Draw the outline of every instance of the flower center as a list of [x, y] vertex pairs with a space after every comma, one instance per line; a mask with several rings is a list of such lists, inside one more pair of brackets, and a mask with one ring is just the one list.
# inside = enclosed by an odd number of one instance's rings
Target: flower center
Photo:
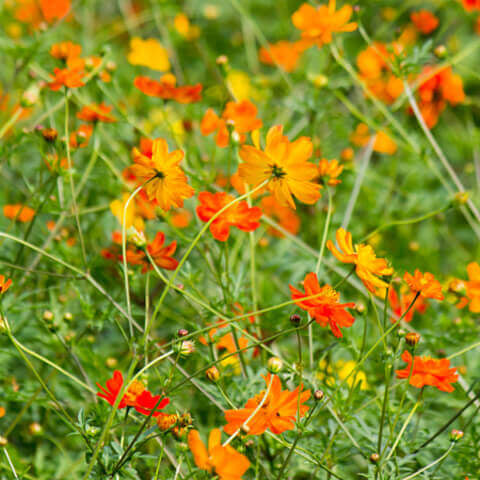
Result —
[[274, 163], [271, 167], [271, 172], [272, 176], [279, 179], [284, 177], [286, 174], [282, 167], [280, 167], [275, 164]]
[[166, 175], [161, 171], [155, 169], [154, 168], [155, 174], [154, 178], [163, 179], [164, 179]]

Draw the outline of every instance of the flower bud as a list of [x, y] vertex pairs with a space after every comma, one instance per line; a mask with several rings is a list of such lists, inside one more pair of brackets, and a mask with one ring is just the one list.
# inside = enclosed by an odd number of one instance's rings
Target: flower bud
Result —
[[241, 430], [244, 434], [248, 434], [250, 431], [250, 427], [247, 425], [243, 425], [241, 426]]
[[127, 231], [127, 235], [128, 241], [132, 243], [136, 246], [140, 248], [145, 246], [147, 242], [146, 239], [145, 235], [143, 231], [138, 231], [135, 227], [131, 226]]
[[105, 362], [107, 367], [109, 368], [113, 368], [117, 366], [118, 362], [118, 360], [117, 359], [113, 357], [108, 357]]
[[224, 65], [228, 64], [228, 57], [225, 55], [221, 55], [217, 57], [216, 60], [217, 65]]
[[58, 135], [58, 133], [56, 129], [52, 128], [44, 128], [41, 132], [42, 135], [45, 140], [52, 143], [57, 139]]
[[272, 357], [268, 359], [267, 367], [269, 372], [273, 374], [279, 373], [283, 366], [283, 361], [278, 357]]
[[160, 413], [160, 414], [157, 418], [157, 424], [158, 428], [162, 431], [166, 431], [170, 429], [176, 425], [179, 419], [179, 418], [178, 414], [174, 414]]
[[419, 334], [415, 332], [410, 332], [405, 335], [405, 339], [406, 343], [410, 346], [416, 346], [419, 342], [421, 338], [420, 334]]
[[437, 57], [442, 59], [446, 57], [448, 52], [446, 47], [444, 46], [446, 45], [439, 45], [434, 49], [434, 53]]
[[180, 356], [185, 357], [195, 352], [195, 346], [193, 341], [189, 341], [187, 340], [178, 343], [175, 348], [176, 351]]
[[0, 436], [0, 447], [5, 447], [8, 443], [8, 442], [7, 438], [6, 438], [2, 436]]
[[296, 314], [292, 314], [294, 315], [291, 315], [290, 320], [291, 323], [296, 326], [300, 324], [301, 320], [301, 319], [300, 315]]
[[362, 303], [356, 303], [354, 309], [360, 314], [361, 314], [365, 313], [366, 309], [365, 305]]
[[460, 430], [454, 429], [453, 429], [450, 434], [450, 440], [454, 442], [456, 442], [460, 440], [464, 435], [464, 432]]
[[321, 390], [317, 390], [314, 392], [314, 396], [315, 400], [319, 401], [323, 399], [324, 397], [324, 392]]
[[40, 90], [39, 86], [37, 84], [33, 84], [24, 92], [21, 98], [20, 103], [22, 107], [26, 108], [31, 107], [37, 102], [39, 98]]
[[51, 311], [47, 310], [43, 312], [43, 320], [47, 322], [49, 322], [53, 321], [54, 317], [54, 315]]
[[464, 205], [468, 202], [470, 196], [469, 192], [465, 191], [461, 192], [457, 192], [454, 196], [452, 202], [453, 206], [458, 207], [460, 207]]
[[212, 366], [206, 371], [206, 375], [207, 379], [213, 382], [214, 382], [218, 381], [220, 377], [220, 373], [217, 367], [216, 366]]
[[377, 453], [372, 453], [370, 457], [370, 462], [374, 464], [377, 464], [380, 459], [380, 455]]
[[71, 322], [73, 319], [73, 314], [70, 312], [65, 312], [63, 318], [66, 322]]
[[43, 428], [38, 422], [34, 422], [30, 424], [28, 428], [31, 435], [39, 435], [43, 432]]
[[188, 330], [181, 328], [183, 329], [179, 329], [177, 333], [178, 337], [182, 337], [187, 336], [189, 332], [188, 331]]

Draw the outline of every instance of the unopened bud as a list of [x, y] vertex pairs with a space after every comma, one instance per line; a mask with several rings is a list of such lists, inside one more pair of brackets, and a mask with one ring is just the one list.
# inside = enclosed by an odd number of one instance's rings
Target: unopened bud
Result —
[[460, 430], [454, 429], [453, 429], [450, 434], [450, 440], [454, 442], [456, 442], [460, 440], [464, 435], [464, 432]]
[[283, 366], [283, 361], [278, 357], [272, 357], [268, 359], [267, 367], [269, 372], [274, 374], [279, 373]]
[[158, 428], [162, 431], [166, 431], [175, 426], [179, 419], [179, 418], [178, 414], [171, 414], [161, 413], [157, 418], [157, 424]]
[[51, 311], [47, 310], [43, 312], [43, 320], [47, 322], [51, 322], [54, 318], [54, 314]]
[[177, 333], [178, 337], [183, 337], [187, 336], [189, 332], [188, 331], [188, 330], [181, 328], [183, 329], [179, 329]]
[[324, 397], [324, 392], [321, 390], [317, 390], [314, 392], [314, 396], [315, 400], [319, 401], [323, 399]]
[[300, 324], [301, 320], [301, 319], [300, 315], [296, 314], [292, 314], [294, 315], [291, 315], [290, 320], [291, 323], [296, 326]]
[[447, 51], [447, 47], [446, 49], [445, 45], [438, 45], [434, 50], [434, 54], [439, 58], [445, 58], [448, 52]]
[[65, 312], [63, 318], [66, 322], [71, 322], [73, 319], [73, 314], [70, 312]]
[[195, 349], [194, 341], [190, 341], [186, 340], [187, 341], [182, 341], [178, 343], [176, 347], [176, 351], [179, 355], [183, 357], [188, 356], [193, 353], [194, 353]]
[[5, 447], [8, 443], [8, 442], [7, 438], [6, 438], [2, 436], [0, 436], [0, 447]]
[[34, 422], [30, 424], [28, 428], [31, 435], [38, 435], [42, 433], [43, 429], [43, 428], [38, 422]]
[[228, 64], [228, 57], [225, 55], [221, 55], [217, 57], [216, 60], [217, 65], [224, 65]]
[[241, 427], [241, 431], [246, 434], [248, 434], [250, 431], [250, 427], [247, 425], [242, 425]]
[[469, 192], [465, 191], [461, 192], [457, 192], [454, 196], [454, 197], [452, 201], [453, 205], [457, 207], [460, 207], [464, 205], [468, 202], [469, 198]]
[[52, 128], [44, 128], [41, 132], [42, 135], [45, 140], [49, 142], [53, 142], [57, 139], [58, 133], [56, 129]]
[[374, 464], [377, 464], [380, 459], [380, 455], [377, 453], [372, 453], [370, 457], [370, 462]]
[[419, 342], [421, 338], [420, 334], [419, 334], [415, 332], [410, 332], [405, 335], [405, 339], [406, 343], [410, 346], [416, 346]]
[[20, 101], [21, 106], [25, 108], [31, 107], [38, 101], [40, 92], [40, 88], [35, 84], [34, 84], [28, 88], [23, 94]]
[[205, 372], [207, 379], [213, 382], [214, 382], [218, 381], [220, 377], [220, 373], [217, 367], [216, 366], [212, 366]]

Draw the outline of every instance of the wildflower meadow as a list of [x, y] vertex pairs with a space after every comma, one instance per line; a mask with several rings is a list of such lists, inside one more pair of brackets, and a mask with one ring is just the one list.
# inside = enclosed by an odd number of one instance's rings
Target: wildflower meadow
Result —
[[322, 0], [0, 0], [0, 479], [32, 480], [357, 480], [480, 480], [480, 0], [361, 0], [357, 2]]

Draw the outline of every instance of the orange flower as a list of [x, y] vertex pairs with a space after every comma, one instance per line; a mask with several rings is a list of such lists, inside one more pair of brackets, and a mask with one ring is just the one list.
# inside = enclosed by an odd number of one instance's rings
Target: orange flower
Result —
[[469, 279], [468, 281], [459, 281], [465, 288], [466, 292], [466, 296], [461, 300], [457, 306], [458, 308], [462, 308], [469, 304], [469, 310], [474, 313], [480, 313], [480, 266], [477, 262], [473, 262], [467, 265], [467, 271]]
[[[289, 286], [292, 294], [292, 298], [299, 307], [308, 312], [315, 321], [323, 327], [329, 326], [335, 337], [339, 338], [343, 337], [341, 328], [347, 328], [352, 326], [355, 320], [353, 316], [344, 309], [348, 308], [352, 308], [356, 305], [353, 303], [347, 303], [343, 304], [339, 303], [339, 299], [340, 295], [329, 285], [319, 286], [317, 275], [314, 273], [308, 273], [303, 282], [305, 293], [303, 293], [292, 286]], [[317, 297], [304, 300], [302, 299], [315, 295]]]
[[319, 163], [318, 167], [318, 171], [320, 176], [325, 183], [330, 186], [334, 186], [342, 182], [337, 178], [343, 172], [344, 166], [339, 164], [339, 163], [336, 159], [328, 160], [326, 158], [322, 158]]
[[[400, 96], [403, 91], [403, 84], [402, 80], [391, 73], [389, 64], [389, 60], [393, 60], [393, 54], [388, 51], [386, 45], [376, 42], [359, 53], [357, 57], [357, 64], [360, 74], [361, 79], [365, 82], [367, 88], [375, 97], [388, 104], [392, 103]], [[396, 55], [400, 54], [402, 50], [401, 44], [395, 43], [392, 46]]]
[[417, 12], [411, 12], [410, 18], [413, 23], [417, 29], [419, 31], [423, 34], [427, 35], [433, 32], [439, 25], [439, 21], [437, 17], [431, 12], [424, 9]]
[[215, 113], [213, 109], [209, 108], [205, 113], [200, 125], [200, 131], [203, 136], [207, 136], [215, 132], [216, 132], [215, 141], [217, 146], [221, 148], [228, 146], [229, 140], [229, 132], [225, 120], [221, 118]]
[[[234, 226], [243, 231], [250, 232], [256, 230], [260, 225], [259, 220], [262, 214], [261, 208], [255, 207], [249, 207], [247, 201], [241, 201], [234, 204], [226, 210], [211, 223], [209, 228], [214, 238], [222, 242], [228, 239], [230, 231], [230, 227]], [[199, 193], [198, 198], [200, 205], [197, 206], [196, 211], [198, 216], [203, 222], [207, 222], [218, 212], [228, 204], [234, 201], [234, 197], [224, 192], [211, 193], [206, 191]]]
[[4, 216], [9, 219], [18, 221], [23, 223], [30, 222], [33, 218], [36, 212], [31, 208], [25, 205], [21, 204], [13, 204], [11, 205], [5, 205], [3, 209]]
[[134, 83], [135, 86], [146, 95], [162, 98], [167, 100], [172, 99], [180, 103], [191, 103], [200, 101], [201, 97], [202, 85], [200, 84], [176, 87], [176, 78], [171, 74], [166, 74], [161, 77], [160, 81], [157, 81], [148, 77], [139, 76], [135, 78]]
[[209, 473], [214, 472], [219, 478], [219, 480], [240, 480], [249, 467], [250, 463], [246, 456], [238, 452], [230, 445], [224, 446], [221, 445], [221, 429], [214, 429], [210, 432], [208, 444], [208, 451], [200, 436], [198, 430], [191, 430], [188, 434], [188, 445], [194, 457], [195, 464], [199, 469], [208, 471]]
[[273, 127], [268, 131], [265, 150], [263, 151], [256, 147], [245, 145], [241, 147], [240, 156], [244, 163], [240, 164], [238, 171], [241, 178], [250, 185], [256, 186], [268, 180], [267, 188], [281, 204], [289, 206], [295, 210], [294, 196], [303, 203], [314, 204], [320, 197], [320, 185], [310, 181], [318, 175], [317, 167], [308, 161], [312, 154], [313, 147], [310, 138], [302, 137], [292, 142], [283, 134], [283, 127], [279, 125]]
[[462, 0], [462, 3], [464, 7], [467, 11], [480, 10], [480, 0]]
[[51, 46], [50, 55], [55, 58], [66, 61], [70, 59], [79, 57], [83, 48], [79, 45], [69, 41], [57, 43]]
[[291, 72], [295, 70], [302, 52], [302, 47], [296, 42], [280, 41], [274, 44], [270, 44], [266, 47], [262, 47], [259, 52], [259, 58], [261, 62], [268, 65], [277, 66], [287, 72]]
[[194, 195], [194, 189], [188, 185], [186, 176], [179, 165], [184, 156], [183, 151], [177, 150], [168, 153], [168, 143], [163, 139], [155, 139], [152, 145], [152, 157], [150, 158], [134, 148], [134, 164], [129, 169], [130, 173], [134, 175], [140, 184], [145, 183], [144, 189], [149, 199], [151, 200], [155, 199], [161, 208], [167, 211], [172, 207], [179, 207], [183, 206], [183, 200]]
[[85, 74], [83, 68], [75, 68], [71, 69], [67, 68], [62, 69], [58, 68], [54, 68], [54, 75], [51, 75], [52, 81], [48, 85], [50, 89], [54, 91], [58, 91], [62, 86], [69, 88], [77, 88], [83, 86], [84, 84], [82, 80]]
[[450, 67], [443, 68], [439, 71], [435, 71], [434, 67], [428, 66], [423, 69], [418, 78], [419, 84], [418, 90], [419, 100], [418, 105], [424, 120], [429, 128], [433, 128], [436, 124], [440, 115], [445, 108], [447, 103], [454, 106], [464, 101], [465, 97], [462, 80], [460, 76], [453, 73]]
[[443, 300], [442, 287], [441, 285], [430, 272], [426, 272], [423, 274], [417, 269], [416, 269], [413, 276], [409, 273], [405, 271], [404, 279], [410, 288], [412, 292], [416, 294], [420, 294], [423, 298], [429, 298], [439, 300]]
[[[281, 383], [279, 377], [275, 375], [268, 374], [267, 377], [263, 377], [268, 387], [271, 384], [269, 392], [257, 413], [251, 418], [247, 425], [249, 434], [252, 435], [259, 435], [263, 433], [268, 429], [275, 434], [280, 434], [285, 431], [294, 429], [296, 420], [297, 412], [301, 418], [305, 415], [309, 408], [305, 403], [310, 398], [310, 390], [303, 391], [303, 386], [297, 387], [294, 391], [282, 390]], [[263, 391], [247, 401], [244, 408], [240, 409], [225, 411], [225, 418], [228, 424], [224, 426], [224, 431], [230, 436], [243, 426], [247, 420], [259, 406], [267, 393]]]
[[70, 0], [17, 0], [17, 7], [15, 11], [15, 18], [21, 22], [30, 24], [35, 29], [39, 27], [43, 21], [51, 23], [55, 20], [60, 19], [67, 15], [70, 9], [71, 4]]
[[[376, 137], [373, 147], [373, 150], [385, 154], [392, 155], [396, 152], [397, 148], [396, 144], [384, 131], [379, 131], [375, 133]], [[360, 123], [350, 137], [353, 144], [364, 147], [369, 143], [371, 137], [368, 126], [364, 123]]]
[[[282, 227], [293, 235], [297, 234], [300, 228], [300, 218], [292, 209], [281, 204], [276, 200], [274, 196], [270, 195], [261, 199], [261, 208], [263, 213], [274, 219]], [[272, 235], [281, 238], [284, 236], [282, 232], [272, 227], [268, 227], [268, 232]]]
[[107, 105], [103, 102], [100, 104], [91, 104], [82, 108], [77, 114], [77, 118], [84, 121], [89, 122], [95, 123], [100, 122], [111, 123], [117, 121], [110, 113], [112, 107]]
[[350, 5], [343, 6], [340, 10], [336, 11], [336, 0], [329, 0], [328, 6], [322, 5], [316, 8], [314, 6], [304, 3], [292, 16], [292, 21], [295, 27], [301, 31], [301, 43], [304, 48], [308, 48], [314, 45], [320, 47], [331, 42], [333, 33], [342, 32], [350, 32], [356, 30], [358, 24], [354, 22], [348, 23], [352, 15], [353, 11]]
[[[389, 303], [394, 314], [399, 318], [405, 313], [412, 303], [415, 297], [415, 293], [410, 291], [406, 293], [401, 293], [400, 297], [392, 286], [389, 288]], [[426, 311], [428, 305], [420, 295], [415, 302], [405, 315], [402, 320], [408, 323], [412, 320], [414, 313], [418, 312], [422, 314]], [[392, 316], [391, 321], [393, 324], [398, 319]]]
[[[122, 409], [126, 407], [134, 407], [136, 411], [144, 415], [150, 415], [153, 409], [152, 417], [157, 417], [162, 414], [161, 410], [170, 403], [167, 397], [161, 399], [160, 395], [153, 396], [150, 391], [147, 390], [142, 382], [134, 380], [129, 386], [119, 403], [117, 408]], [[124, 381], [122, 373], [116, 369], [111, 379], [107, 380], [105, 388], [98, 383], [96, 384], [100, 390], [96, 395], [105, 399], [110, 405], [114, 405], [123, 386]]]
[[5, 276], [0, 274], [0, 295], [6, 292], [11, 285], [13, 280], [9, 279], [7, 281]]
[[188, 227], [192, 218], [192, 214], [188, 210], [184, 209], [179, 209], [179, 210], [172, 214], [171, 219], [170, 219], [173, 226], [180, 229]]
[[336, 248], [331, 240], [328, 240], [326, 246], [339, 261], [356, 265], [356, 273], [370, 292], [375, 293], [376, 289], [382, 289], [387, 287], [387, 283], [380, 278], [380, 276], [389, 276], [393, 274], [393, 268], [389, 267], [385, 259], [377, 258], [373, 249], [370, 245], [360, 244], [353, 246], [351, 233], [341, 228], [336, 231], [336, 240], [340, 250]]
[[396, 372], [398, 378], [410, 378], [409, 384], [415, 387], [421, 388], [427, 385], [435, 387], [442, 391], [449, 392], [454, 391], [454, 386], [450, 385], [458, 380], [458, 376], [456, 368], [450, 368], [450, 360], [446, 359], [434, 359], [430, 357], [423, 357], [415, 356], [413, 360], [413, 370], [412, 367], [412, 356], [408, 351], [404, 351], [401, 358], [408, 364], [405, 368]]
[[61, 19], [66, 16], [69, 12], [71, 7], [71, 0], [40, 0], [40, 7], [45, 20], [49, 23], [54, 20]]
[[70, 134], [70, 146], [73, 148], [83, 148], [88, 146], [89, 141], [93, 132], [93, 125], [83, 124], [75, 131]]
[[164, 269], [169, 270], [175, 270], [178, 265], [178, 261], [172, 257], [176, 250], [177, 242], [175, 241], [164, 247], [165, 239], [165, 234], [162, 232], [157, 232], [153, 242], [147, 245], [147, 250], [157, 266]]

